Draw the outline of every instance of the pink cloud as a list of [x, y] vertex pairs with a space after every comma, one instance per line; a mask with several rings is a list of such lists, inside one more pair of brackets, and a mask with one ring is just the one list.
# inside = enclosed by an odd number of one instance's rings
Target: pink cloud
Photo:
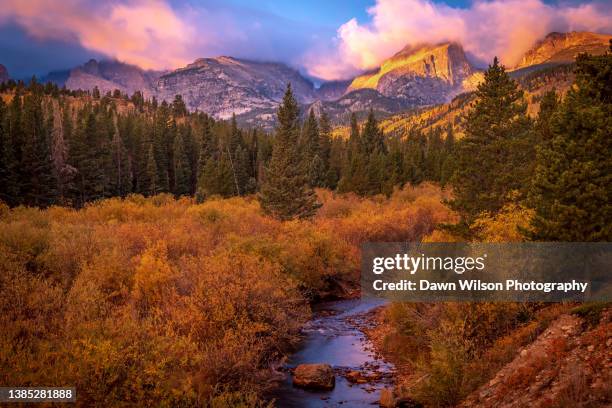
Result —
[[457, 41], [463, 44], [465, 50], [481, 60], [489, 61], [497, 54], [508, 67], [515, 65], [526, 50], [551, 31], [585, 31], [612, 32], [612, 9], [591, 3], [574, 6], [567, 5], [551, 6], [539, 0], [506, 0], [476, 1], [467, 9], [456, 8], [426, 0], [377, 0], [376, 4], [367, 11], [371, 16], [371, 22], [362, 25], [355, 19], [350, 20], [338, 28], [336, 37], [332, 39], [331, 45], [322, 45], [307, 52], [301, 60], [310, 74], [325, 79], [342, 79], [375, 67], [407, 45], [448, 41]]
[[0, 13], [0, 21], [11, 20], [23, 27], [33, 37], [43, 39], [51, 38], [77, 41], [84, 47], [148, 69], [158, 69], [171, 68], [186, 64], [192, 60], [191, 49], [196, 34], [187, 15], [180, 15], [164, 2], [159, 0], [138, 0], [121, 3], [115, 2], [107, 3], [101, 2], [96, 5], [78, 0], [27, 0], [4, 0]]

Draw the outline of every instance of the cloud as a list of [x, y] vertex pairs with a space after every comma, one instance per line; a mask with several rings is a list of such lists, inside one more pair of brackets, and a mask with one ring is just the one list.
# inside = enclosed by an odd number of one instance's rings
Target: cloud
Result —
[[537, 41], [552, 31], [612, 31], [612, 9], [604, 3], [596, 2], [574, 5], [549, 5], [540, 0], [508, 0], [474, 1], [469, 8], [455, 8], [442, 3], [436, 3], [429, 0], [377, 0], [375, 5], [368, 10], [372, 22], [361, 24], [354, 18], [339, 27], [335, 36], [328, 44], [320, 44], [305, 53], [301, 61], [311, 75], [327, 80], [347, 78], [365, 70], [374, 68], [407, 45], [456, 41], [462, 44], [467, 52], [482, 61], [490, 61], [495, 56], [499, 56], [505, 65], [512, 66], [518, 62], [523, 53]]
[[180, 15], [167, 4], [162, 1], [95, 2], [72, 0], [4, 0], [0, 13], [0, 23], [9, 21], [20, 26], [31, 36], [40, 40], [62, 40], [75, 41], [85, 48], [149, 69], [159, 69], [180, 66], [190, 61], [190, 48], [196, 33], [187, 13]]
[[[41, 65], [41, 59], [48, 59], [47, 53], [40, 53], [40, 47], [74, 44], [75, 54], [82, 55], [78, 50], [90, 50], [92, 56], [107, 56], [148, 69], [172, 69], [184, 66], [198, 58], [222, 55], [261, 60], [290, 62], [296, 66], [304, 50], [310, 48], [316, 40], [312, 33], [322, 31], [316, 22], [304, 23], [263, 10], [256, 5], [248, 6], [213, 0], [202, 3], [180, 0], [113, 0], [107, 1], [88, 0], [0, 0], [0, 29], [16, 28], [35, 40], [25, 44], [22, 53], [31, 55], [23, 61], [2, 61], [20, 67], [21, 75], [32, 75], [35, 66]], [[325, 38], [334, 32], [327, 29]], [[61, 65], [63, 61], [55, 61], [54, 66]], [[73, 65], [63, 65], [67, 68]]]

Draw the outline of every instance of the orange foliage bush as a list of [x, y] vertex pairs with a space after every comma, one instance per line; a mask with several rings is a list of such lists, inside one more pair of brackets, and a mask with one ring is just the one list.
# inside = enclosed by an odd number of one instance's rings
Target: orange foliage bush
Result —
[[432, 184], [397, 191], [389, 198], [362, 199], [319, 191], [323, 206], [313, 221], [280, 222], [263, 215], [254, 197], [209, 200], [199, 205], [187, 197], [176, 200], [167, 194], [148, 198], [137, 195], [94, 202], [79, 210], [57, 207], [42, 210], [21, 207], [12, 209], [0, 205], [0, 329], [0, 383], [27, 386], [76, 386], [79, 406], [105, 406], [125, 404], [148, 406], [225, 406], [263, 406], [258, 396], [266, 385], [269, 364], [286, 354], [298, 339], [299, 330], [311, 313], [307, 301], [358, 281], [359, 245], [368, 240], [415, 240], [432, 231], [436, 223], [451, 221], [453, 217], [440, 202], [445, 195]]

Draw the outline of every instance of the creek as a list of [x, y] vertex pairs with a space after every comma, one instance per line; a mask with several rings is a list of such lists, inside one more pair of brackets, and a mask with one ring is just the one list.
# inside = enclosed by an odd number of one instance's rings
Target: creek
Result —
[[[371, 407], [379, 401], [381, 389], [392, 385], [394, 367], [377, 356], [372, 345], [363, 332], [363, 328], [372, 324], [368, 313], [385, 303], [382, 301], [353, 299], [321, 303], [313, 307], [313, 318], [303, 329], [304, 339], [299, 350], [288, 359], [284, 368], [287, 377], [271, 395], [276, 401], [276, 406], [284, 408], [325, 407]], [[298, 365], [307, 363], [327, 363], [333, 367], [336, 379], [335, 388], [329, 391], [313, 391], [293, 387], [291, 371]], [[362, 384], [349, 382], [344, 376], [351, 371], [360, 371], [368, 381]]]

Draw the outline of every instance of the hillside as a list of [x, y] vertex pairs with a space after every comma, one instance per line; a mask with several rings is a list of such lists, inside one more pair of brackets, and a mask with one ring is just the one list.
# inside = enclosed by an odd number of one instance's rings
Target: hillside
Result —
[[[444, 129], [451, 123], [458, 138], [462, 137], [461, 118], [473, 100], [473, 92], [466, 92], [455, 97], [450, 102], [428, 107], [414, 108], [401, 113], [390, 115], [382, 119], [380, 125], [386, 135], [406, 135], [410, 129], [421, 130], [428, 133], [431, 129], [439, 128]], [[562, 94], [568, 90], [574, 79], [573, 71], [574, 65], [568, 64], [541, 67], [533, 72], [529, 71], [516, 72], [516, 74], [510, 73], [525, 92], [528, 104], [528, 113], [535, 116], [539, 110], [539, 100], [544, 93], [553, 89]], [[334, 135], [343, 137], [348, 136], [349, 128], [345, 126], [337, 126], [334, 131]]]
[[[612, 308], [604, 304], [530, 306], [514, 304], [450, 305], [396, 303], [377, 311], [371, 318], [375, 322], [366, 333], [375, 344], [380, 357], [395, 364], [398, 370], [395, 387], [388, 390], [387, 399], [394, 402], [388, 406], [445, 406], [494, 408], [549, 407], [605, 407], [612, 403], [612, 362], [609, 349], [612, 344]], [[476, 336], [481, 345], [471, 352], [478, 358], [466, 356], [460, 338], [466, 335]], [[499, 325], [494, 329], [477, 325], [477, 319], [486, 319], [490, 326]], [[517, 312], [529, 316], [528, 321], [516, 322]], [[435, 366], [430, 373], [427, 368], [429, 358]], [[448, 349], [447, 341], [458, 348], [453, 351]], [[500, 329], [506, 324], [511, 324], [510, 329]], [[425, 329], [429, 334], [418, 335]], [[455, 327], [455, 331], [448, 332], [449, 327]], [[467, 333], [460, 334], [462, 326]]]
[[612, 345], [612, 308], [590, 315], [591, 322], [581, 316], [590, 306], [576, 309], [576, 313], [568, 313], [560, 316], [533, 342], [520, 350], [513, 359], [500, 370], [485, 384], [466, 398], [460, 407], [520, 407], [571, 406], [575, 407], [604, 406], [612, 402], [612, 377], [610, 349]]

